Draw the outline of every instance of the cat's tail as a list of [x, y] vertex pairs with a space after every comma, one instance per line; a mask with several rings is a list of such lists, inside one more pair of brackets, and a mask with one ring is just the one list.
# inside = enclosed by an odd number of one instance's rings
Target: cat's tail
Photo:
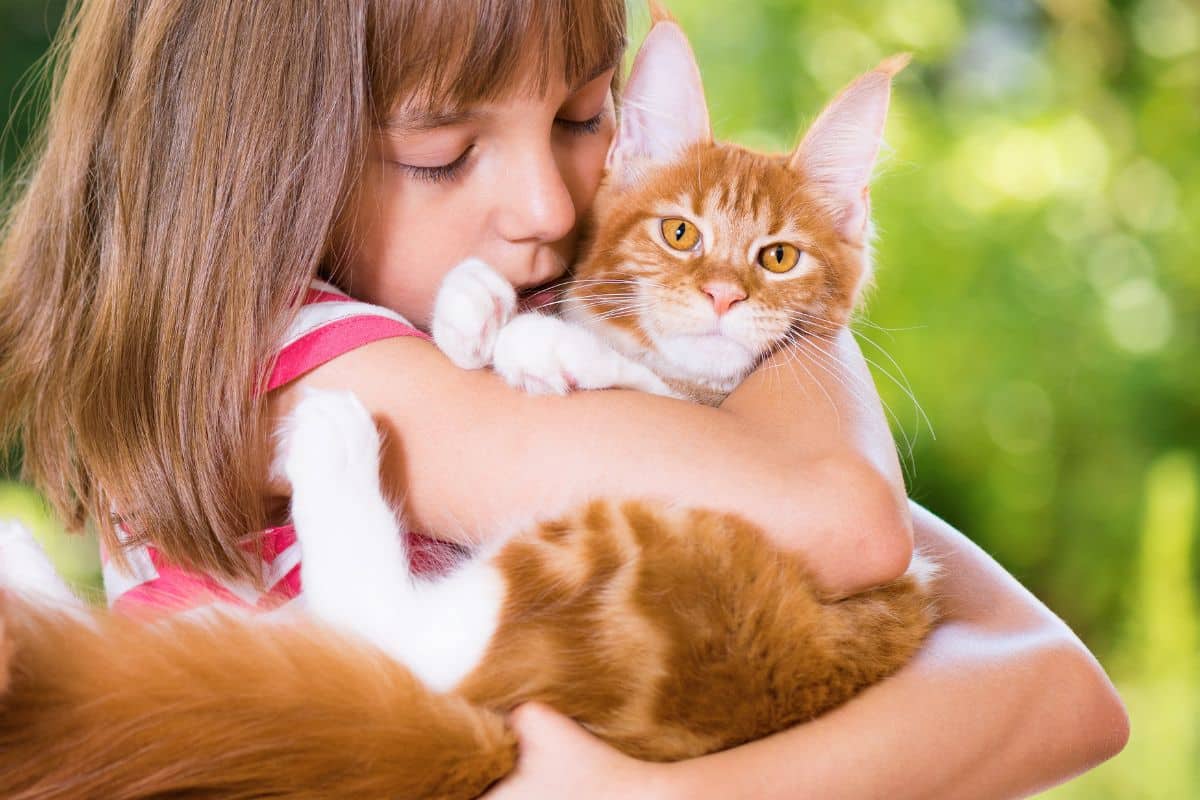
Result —
[[144, 623], [106, 615], [67, 614], [32, 603], [0, 588], [0, 796], [12, 800], [85, 800], [196, 796], [230, 798], [394, 797], [413, 798], [473, 798], [514, 768], [517, 746], [501, 715], [472, 706], [459, 697], [432, 693], [405, 668], [373, 648], [309, 624], [258, 621], [218, 615]]
[[933, 559], [918, 552], [914, 556], [906, 573], [889, 584], [825, 605], [819, 634], [833, 670], [844, 678], [864, 686], [885, 678], [910, 659], [939, 620], [936, 585], [939, 568]]

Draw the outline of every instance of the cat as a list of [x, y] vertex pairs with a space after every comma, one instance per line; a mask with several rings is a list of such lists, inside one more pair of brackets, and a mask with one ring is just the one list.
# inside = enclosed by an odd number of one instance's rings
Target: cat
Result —
[[[0, 529], [0, 796], [17, 798], [268, 797], [474, 797], [514, 768], [517, 746], [502, 713], [525, 700], [545, 701], [628, 754], [648, 760], [677, 760], [736, 746], [816, 717], [900, 668], [916, 651], [936, 620], [930, 563], [918, 556], [904, 577], [886, 586], [838, 601], [819, 594], [800, 554], [783, 552], [738, 515], [648, 501], [599, 500], [503, 540], [434, 583], [410, 580], [400, 527], [378, 484], [378, 435], [370, 416], [351, 394], [323, 392], [304, 398], [291, 418], [281, 466], [293, 486], [293, 516], [303, 552], [306, 609], [330, 627], [288, 624], [213, 611], [146, 624], [84, 610], [68, 598], [20, 529]], [[504, 319], [470, 312], [450, 321], [460, 333], [436, 338], [527, 389], [544, 391], [621, 386], [715, 402], [789, 335], [824, 335], [844, 323], [866, 278], [866, 184], [897, 62], [886, 62], [835, 99], [791, 158], [758, 156], [733, 147], [646, 134], [660, 123], [636, 119], [679, 88], [657, 75], [699, 77], [683, 33], [673, 22], [658, 19], [637, 59], [586, 259], [566, 295], [567, 318], [515, 313], [519, 299], [477, 263], [454, 273], [494, 309], [497, 295], [512, 301]], [[733, 228], [709, 203], [677, 200], [693, 179], [705, 199], [762, 198], [761, 220], [782, 219], [761, 238], [722, 243]], [[708, 125], [692, 105], [692, 133]], [[657, 303], [674, 304], [674, 312], [643, 313]]]
[[[803, 346], [805, 337], [831, 337], [845, 325], [870, 277], [868, 181], [879, 149], [892, 77], [908, 63], [908, 55], [893, 56], [851, 85], [824, 111], [791, 156], [766, 155], [712, 140], [703, 88], [688, 42], [681, 35], [642, 47], [625, 93], [621, 124], [609, 156], [607, 175], [595, 199], [593, 225], [572, 278], [555, 286], [534, 288], [524, 296], [530, 305], [561, 306], [561, 318], [522, 308], [513, 287], [483, 262], [469, 259], [446, 276], [436, 300], [431, 333], [440, 349], [458, 365], [469, 369], [491, 366], [510, 384], [531, 393], [623, 387], [718, 405], [768, 354], [788, 341]], [[671, 24], [659, 11], [660, 24]]]

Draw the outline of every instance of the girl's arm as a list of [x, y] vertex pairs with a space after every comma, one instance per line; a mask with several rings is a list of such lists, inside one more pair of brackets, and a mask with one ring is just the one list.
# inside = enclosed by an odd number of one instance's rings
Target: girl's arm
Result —
[[1074, 776], [1117, 754], [1127, 741], [1130, 726], [1123, 704], [1098, 663], [1065, 625], [972, 542], [926, 510], [912, 506], [918, 546], [940, 559], [944, 570], [939, 585], [947, 618], [912, 664], [839, 709], [815, 721], [740, 748], [672, 765], [645, 764], [618, 754], [569, 721], [539, 706], [522, 707], [513, 717], [522, 739], [522, 761], [516, 774], [488, 796], [488, 800], [524, 799], [556, 796], [554, 787], [570, 787], [574, 800], [606, 796], [661, 798], [838, 798], [1008, 798], [1028, 795]]
[[404, 512], [412, 528], [446, 538], [477, 541], [568, 510], [596, 497], [642, 496], [737, 512], [809, 557], [819, 581], [832, 591], [848, 594], [889, 580], [904, 571], [911, 553], [911, 526], [895, 449], [867, 371], [850, 332], [831, 342], [808, 341], [803, 351], [780, 352], [751, 375], [719, 409], [628, 391], [579, 392], [566, 397], [537, 397], [511, 389], [491, 372], [459, 370], [430, 344], [414, 339], [386, 339], [344, 354], [275, 394], [271, 413], [285, 415], [307, 387], [354, 390], [381, 423], [387, 438], [382, 459], [385, 484], [404, 500]]

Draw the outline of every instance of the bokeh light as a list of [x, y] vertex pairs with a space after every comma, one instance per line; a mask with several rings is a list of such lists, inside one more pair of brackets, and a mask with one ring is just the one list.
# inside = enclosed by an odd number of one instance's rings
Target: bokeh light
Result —
[[[1134, 736], [1125, 754], [1049, 795], [1064, 800], [1200, 797], [1200, 560], [1195, 558], [1200, 484], [1200, 79], [1200, 9], [1193, 0], [988, 0], [877, 0], [832, 4], [806, 0], [666, 0], [694, 40], [718, 134], [766, 150], [788, 150], [835, 90], [891, 53], [913, 51], [914, 63], [898, 77], [885, 154], [871, 197], [877, 226], [877, 284], [857, 333], [893, 422], [911, 493], [983, 546], [1079, 633], [1114, 676], [1131, 706]], [[0, 97], [19, 98], [15, 85], [43, 50], [64, 2], [0, 0]], [[60, 537], [39, 501], [26, 487], [0, 485], [0, 516], [18, 514], [32, 522], [76, 581], [95, 582], [94, 544]], [[6, 174], [28, 131], [28, 114], [15, 114], [3, 152]], [[635, 43], [648, 25], [640, 3], [632, 3]]]

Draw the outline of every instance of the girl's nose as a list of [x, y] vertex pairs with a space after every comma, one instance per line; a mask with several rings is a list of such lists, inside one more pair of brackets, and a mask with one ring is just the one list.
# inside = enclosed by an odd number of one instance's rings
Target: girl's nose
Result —
[[533, 241], [550, 243], [560, 240], [569, 234], [576, 222], [575, 205], [553, 152], [548, 148], [544, 153], [538, 153], [523, 161], [520, 166], [511, 171], [509, 185], [498, 187], [502, 206], [500, 234], [512, 242]]

